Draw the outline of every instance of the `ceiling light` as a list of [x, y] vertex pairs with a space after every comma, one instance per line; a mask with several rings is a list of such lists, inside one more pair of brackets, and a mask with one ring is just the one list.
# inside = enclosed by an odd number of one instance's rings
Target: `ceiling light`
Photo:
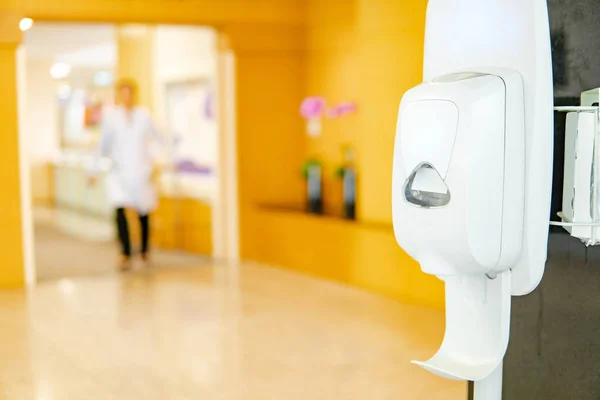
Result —
[[30, 29], [33, 25], [33, 20], [30, 18], [24, 18], [20, 20], [19, 25], [20, 30], [24, 32]]
[[71, 66], [67, 64], [61, 63], [55, 63], [50, 70], [50, 75], [55, 79], [63, 79], [67, 77], [70, 73], [71, 71]]

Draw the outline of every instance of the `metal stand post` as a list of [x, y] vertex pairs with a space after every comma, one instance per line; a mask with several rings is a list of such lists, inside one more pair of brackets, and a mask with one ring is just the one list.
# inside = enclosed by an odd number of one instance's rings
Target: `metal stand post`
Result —
[[481, 381], [475, 382], [474, 387], [474, 400], [502, 400], [502, 389], [503, 367], [502, 362], [498, 367], [490, 376], [485, 379]]

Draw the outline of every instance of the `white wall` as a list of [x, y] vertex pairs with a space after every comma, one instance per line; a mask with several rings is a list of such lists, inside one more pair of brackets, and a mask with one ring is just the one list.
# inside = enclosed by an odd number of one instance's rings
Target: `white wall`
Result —
[[166, 111], [165, 88], [168, 82], [181, 82], [199, 79], [207, 79], [214, 82], [216, 70], [216, 39], [214, 31], [208, 28], [167, 26], [157, 26], [155, 34], [155, 40], [154, 57], [155, 61], [154, 70], [155, 77], [154, 100], [155, 117], [160, 125], [166, 125]]
[[[213, 257], [224, 258], [226, 227], [222, 218], [223, 208], [219, 198], [223, 182], [219, 170], [219, 138], [218, 115], [214, 116], [214, 122], [201, 118], [202, 108], [208, 87], [215, 97], [214, 106], [216, 112], [217, 66], [216, 36], [214, 30], [207, 28], [167, 26], [158, 26], [155, 31], [154, 66], [154, 104], [155, 118], [159, 127], [167, 134], [173, 134], [176, 128], [190, 133], [185, 137], [185, 145], [178, 148], [178, 156], [193, 159], [200, 164], [212, 166], [213, 170], [212, 176], [193, 175], [175, 175], [163, 174], [162, 189], [168, 193], [201, 198], [211, 204], [212, 215]], [[177, 127], [169, 126], [168, 112], [177, 118]]]
[[33, 165], [46, 163], [53, 159], [60, 151], [60, 145], [58, 104], [56, 95], [57, 83], [51, 77], [49, 72], [53, 62], [52, 58], [45, 59], [28, 59], [26, 69], [27, 104], [25, 112], [24, 141], [30, 162]]
[[[213, 30], [209, 28], [170, 26], [157, 26], [154, 36], [154, 101], [153, 108], [155, 121], [163, 134], [169, 136], [177, 133], [188, 132], [184, 146], [178, 146], [177, 156], [193, 159], [203, 165], [210, 165], [216, 171], [211, 177], [180, 175], [176, 178], [164, 173], [163, 190], [168, 193], [175, 188], [180, 194], [204, 199], [212, 203], [217, 193], [216, 170], [218, 166], [218, 127], [216, 121], [207, 123], [201, 118], [202, 106], [207, 86], [216, 90], [216, 69], [217, 65], [216, 36]], [[175, 161], [175, 152], [171, 152], [165, 161]], [[173, 98], [182, 99], [181, 106], [173, 103]], [[175, 116], [176, 121], [169, 123], [169, 111], [171, 116]]]
[[157, 26], [155, 34], [155, 70], [158, 77], [165, 79], [177, 79], [194, 78], [208, 76], [214, 76], [216, 68], [215, 32], [211, 28], [167, 26]]
[[56, 95], [57, 84], [51, 77], [49, 72], [54, 60], [49, 58], [45, 59], [40, 58], [34, 59], [27, 58], [24, 62], [24, 85], [27, 89], [25, 106], [23, 112], [23, 119], [20, 142], [27, 160], [26, 164], [31, 181], [31, 199], [37, 203], [46, 203], [51, 201], [53, 196], [53, 187], [50, 174], [49, 163], [60, 153], [59, 119], [58, 106]]
[[[80, 87], [86, 89], [91, 82], [94, 72], [101, 70], [111, 71], [115, 68], [117, 54], [115, 25], [109, 24], [79, 24], [38, 22], [31, 29], [24, 33], [23, 39], [27, 54], [27, 91], [28, 99], [25, 117], [26, 122], [24, 134], [28, 153], [32, 164], [37, 165], [48, 161], [60, 152], [60, 146], [63, 135], [60, 124], [61, 115], [58, 108], [57, 91], [59, 83], [53, 80], [48, 72], [55, 61], [70, 64], [72, 70], [67, 83], [74, 89]], [[68, 136], [75, 136], [78, 141], [87, 136], [81, 133], [80, 122]], [[80, 109], [75, 111], [80, 113], [84, 111]]]
[[[32, 28], [24, 33], [23, 40], [26, 46], [28, 59], [41, 58], [51, 58], [58, 57], [57, 61], [59, 61], [61, 55], [68, 55], [83, 49], [97, 48], [97, 46], [105, 46], [109, 43], [115, 43], [115, 26], [111, 24], [79, 23], [66, 23], [60, 22], [52, 23], [37, 21]], [[75, 67], [77, 63], [72, 60], [64, 60], [72, 63]], [[100, 62], [105, 62], [107, 57], [103, 56]], [[84, 61], [88, 64], [89, 59], [78, 58]]]

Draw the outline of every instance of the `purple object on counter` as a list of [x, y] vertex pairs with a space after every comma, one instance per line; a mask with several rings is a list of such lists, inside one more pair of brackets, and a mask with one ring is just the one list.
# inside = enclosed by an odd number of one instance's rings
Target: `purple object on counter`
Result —
[[177, 172], [188, 174], [203, 175], [209, 175], [212, 173], [212, 169], [210, 167], [202, 166], [197, 164], [191, 160], [181, 160], [177, 165]]

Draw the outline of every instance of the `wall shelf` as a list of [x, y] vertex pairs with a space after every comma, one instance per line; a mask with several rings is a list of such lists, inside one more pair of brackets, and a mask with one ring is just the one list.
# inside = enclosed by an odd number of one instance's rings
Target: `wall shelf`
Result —
[[356, 227], [381, 230], [393, 232], [393, 227], [391, 223], [390, 224], [370, 221], [352, 220], [344, 218], [342, 214], [326, 210], [320, 214], [310, 213], [307, 209], [297, 205], [283, 204], [258, 204], [258, 210], [275, 213], [282, 213], [296, 215], [314, 219], [346, 224]]

